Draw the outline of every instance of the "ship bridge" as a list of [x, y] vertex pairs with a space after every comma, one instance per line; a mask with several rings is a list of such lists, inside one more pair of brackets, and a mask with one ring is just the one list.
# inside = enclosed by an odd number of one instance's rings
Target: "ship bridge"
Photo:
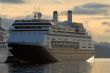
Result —
[[[16, 43], [14, 42], [19, 43], [21, 42], [26, 43], [24, 42], [33, 43], [40, 43], [38, 44], [42, 45], [44, 41], [45, 33], [48, 32], [50, 26], [52, 25], [50, 21], [44, 20], [16, 20], [13, 24], [11, 29], [10, 27], [11, 32], [10, 30], [11, 33], [10, 36], [8, 40], [8, 42], [12, 43]], [[40, 39], [35, 39], [38, 38]]]
[[27, 30], [31, 31], [29, 30], [34, 31], [48, 31], [50, 26], [52, 25], [50, 21], [48, 20], [16, 20], [13, 24], [13, 28], [11, 28], [13, 32], [14, 31], [29, 31]]

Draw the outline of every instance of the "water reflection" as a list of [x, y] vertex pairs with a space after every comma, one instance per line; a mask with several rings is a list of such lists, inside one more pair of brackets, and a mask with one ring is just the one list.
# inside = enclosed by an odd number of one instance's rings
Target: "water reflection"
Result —
[[[7, 64], [2, 62], [6, 60], [7, 53], [8, 51], [8, 49], [2, 49], [4, 50], [0, 49], [0, 73], [95, 73], [97, 72], [93, 72], [94, 64], [96, 63], [90, 63], [84, 62], [86, 63], [82, 62], [84, 63], [80, 62], [60, 62], [52, 64], [39, 65], [35, 65], [34, 63], [34, 65], [30, 64]], [[98, 64], [97, 62], [96, 66]]]
[[94, 69], [94, 73], [110, 73], [110, 58], [107, 58], [103, 59], [97, 59], [96, 58], [95, 63], [94, 66], [95, 64]]
[[73, 62], [62, 62], [64, 63], [60, 63], [49, 65], [48, 70], [49, 68], [48, 72], [49, 71], [48, 73], [91, 73], [91, 69], [93, 68], [90, 68], [92, 64], [87, 63], [75, 62], [77, 63]]
[[45, 67], [46, 69], [45, 65], [37, 65], [23, 64], [10, 64], [12, 65], [8, 65], [9, 67], [9, 71], [8, 69], [9, 73], [45, 73]]
[[73, 63], [67, 62], [61, 62], [63, 63], [58, 62], [60, 63], [49, 64], [41, 65], [37, 65], [23, 64], [4, 64], [5, 68], [4, 67], [5, 71], [3, 69], [2, 73], [92, 73], [93, 62], [92, 64], [88, 63], [83, 63], [79, 62], [81, 63], [75, 62], [71, 62]]
[[105, 59], [101, 60], [103, 59], [99, 60], [95, 60], [95, 62], [93, 63], [83, 63], [79, 62], [81, 63], [75, 62], [77, 63], [73, 62], [74, 63], [69, 62], [65, 62], [59, 63], [61, 62], [52, 64], [38, 65], [33, 64], [35, 65], [29, 64], [11, 64], [1, 63], [0, 66], [0, 73], [110, 73], [110, 68], [109, 70], [110, 66], [110, 58], [109, 60]]
[[12, 64], [2, 63], [5, 61], [8, 54], [7, 51], [8, 53], [8, 49], [0, 49], [0, 73], [110, 73], [110, 68], [109, 70], [110, 66], [110, 59], [96, 59], [94, 63], [80, 62], [60, 62], [52, 64], [39, 65], [35, 65], [34, 63], [34, 65], [30, 64]]

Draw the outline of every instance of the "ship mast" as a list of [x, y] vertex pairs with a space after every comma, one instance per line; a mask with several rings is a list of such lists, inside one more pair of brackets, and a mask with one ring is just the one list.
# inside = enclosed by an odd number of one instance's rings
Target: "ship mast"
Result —
[[[41, 19], [42, 16], [42, 13], [39, 11], [39, 7], [38, 10], [34, 10], [34, 12], [32, 12], [34, 14], [34, 19], [36, 19], [37, 18], [37, 19]], [[38, 18], [37, 17], [38, 17]]]
[[32, 12], [34, 15], [34, 19], [38, 18], [37, 17], [38, 12], [36, 11]]

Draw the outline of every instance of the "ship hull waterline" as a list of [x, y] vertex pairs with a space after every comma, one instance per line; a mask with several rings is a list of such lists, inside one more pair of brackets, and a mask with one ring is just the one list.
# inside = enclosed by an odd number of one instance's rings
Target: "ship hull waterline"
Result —
[[21, 44], [11, 44], [8, 46], [11, 46], [11, 49], [9, 51], [20, 61], [24, 61], [30, 63], [43, 64], [54, 63], [59, 61], [53, 56], [51, 54], [47, 49], [42, 46], [31, 45]]

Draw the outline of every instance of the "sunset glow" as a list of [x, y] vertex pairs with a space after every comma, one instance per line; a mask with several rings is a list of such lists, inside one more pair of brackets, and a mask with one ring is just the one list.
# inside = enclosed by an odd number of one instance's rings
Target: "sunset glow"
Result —
[[[89, 31], [93, 38], [93, 40], [100, 42], [110, 42], [110, 16], [109, 18], [110, 14], [110, 0], [104, 1], [106, 0], [101, 0], [100, 4], [99, 1], [100, 0], [94, 0], [90, 1], [86, 0], [15, 0], [14, 2], [10, 0], [0, 0], [0, 16], [4, 18], [14, 19], [20, 17], [25, 16], [32, 15], [33, 10], [36, 10], [34, 9], [41, 11], [44, 15], [51, 16], [52, 16], [52, 12], [55, 10], [59, 11], [60, 12], [64, 12], [68, 10], [72, 10], [73, 12], [73, 21], [76, 22], [84, 23], [85, 28]], [[66, 16], [64, 15], [60, 15], [59, 18], [59, 20], [66, 20]]]

